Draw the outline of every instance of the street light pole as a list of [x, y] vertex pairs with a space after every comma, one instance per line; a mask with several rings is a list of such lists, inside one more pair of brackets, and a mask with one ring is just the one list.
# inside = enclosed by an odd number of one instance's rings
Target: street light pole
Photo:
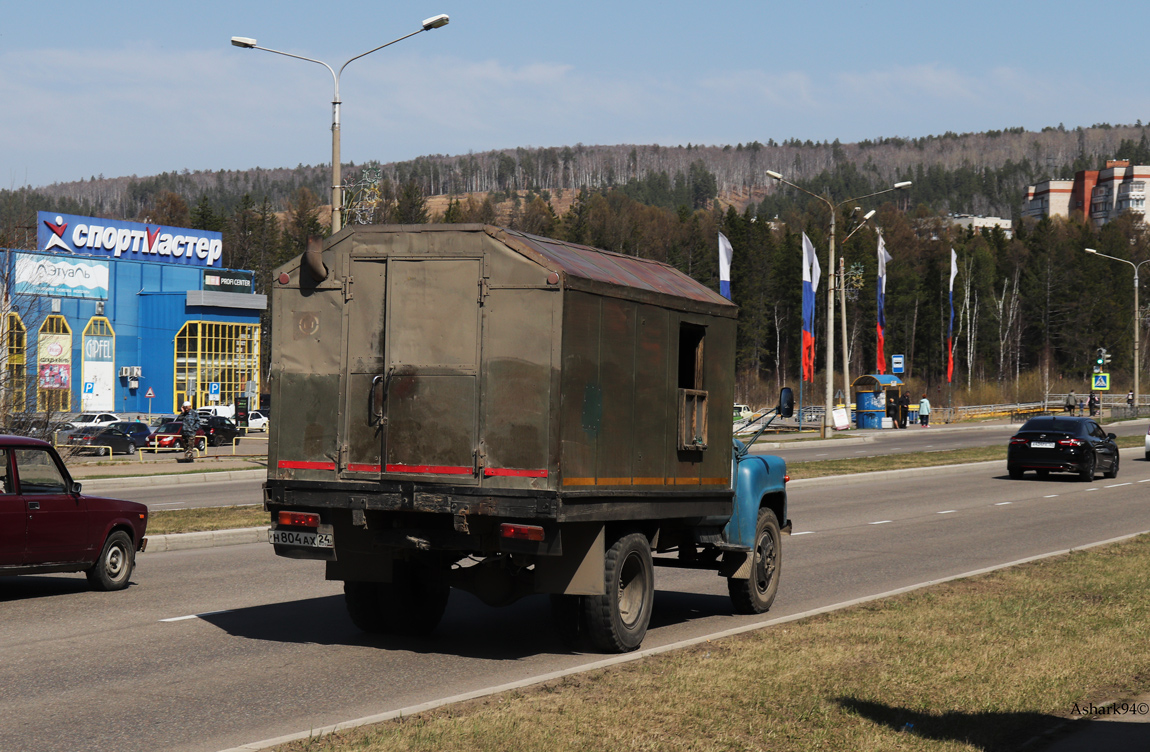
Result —
[[[889, 188], [843, 201], [835, 204], [829, 196], [829, 188], [825, 191], [826, 195], [816, 194], [787, 180], [778, 172], [767, 170], [766, 174], [777, 181], [792, 187], [822, 202], [830, 211], [828, 274], [827, 326], [826, 343], [827, 376], [825, 394], [824, 417], [820, 435], [825, 437], [832, 424], [834, 365], [834, 310], [835, 246], [836, 213], [839, 208], [853, 202], [911, 186], [911, 181], [900, 182]], [[844, 396], [849, 390], [849, 382], [844, 387]], [[844, 379], [848, 369], [844, 366]], [[844, 347], [844, 360], [846, 355]]]
[[410, 33], [351, 58], [344, 63], [337, 72], [325, 62], [269, 48], [258, 46], [255, 39], [243, 37], [231, 37], [231, 44], [236, 47], [261, 50], [322, 65], [332, 74], [334, 86], [334, 94], [332, 102], [332, 187], [331, 191], [332, 209], [332, 234], [338, 232], [342, 226], [341, 130], [341, 101], [339, 85], [343, 70], [353, 61], [421, 33], [447, 25], [450, 19], [445, 13], [424, 20], [419, 30]]
[[1134, 364], [1134, 381], [1133, 390], [1135, 417], [1138, 410], [1140, 391], [1139, 377], [1140, 369], [1140, 318], [1139, 295], [1139, 270], [1142, 265], [1150, 261], [1150, 258], [1136, 264], [1128, 260], [1108, 255], [1091, 248], [1084, 248], [1086, 253], [1121, 262], [1131, 266], [1134, 272], [1133, 280], [1134, 288], [1133, 352]]

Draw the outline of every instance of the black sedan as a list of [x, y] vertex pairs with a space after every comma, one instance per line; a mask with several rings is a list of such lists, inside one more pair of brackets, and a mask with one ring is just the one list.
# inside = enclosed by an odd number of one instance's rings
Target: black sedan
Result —
[[1115, 433], [1107, 434], [1094, 419], [1082, 417], [1033, 417], [1011, 438], [1008, 450], [1007, 468], [1011, 478], [1018, 479], [1028, 470], [1034, 470], [1041, 479], [1051, 472], [1077, 473], [1085, 482], [1091, 482], [1099, 470], [1103, 471], [1106, 478], [1116, 478], [1119, 468], [1119, 456]]
[[118, 429], [111, 426], [89, 426], [77, 430], [68, 437], [67, 445], [76, 453], [83, 451], [92, 451], [101, 456], [111, 453], [118, 453], [135, 454], [137, 445], [131, 436]]

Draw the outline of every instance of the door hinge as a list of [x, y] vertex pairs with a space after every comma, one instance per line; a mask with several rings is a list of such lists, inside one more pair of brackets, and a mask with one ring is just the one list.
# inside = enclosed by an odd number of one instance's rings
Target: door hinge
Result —
[[342, 278], [342, 289], [345, 301], [346, 302], [351, 300], [353, 296], [352, 290], [352, 286], [354, 278], [350, 275]]
[[486, 461], [487, 459], [485, 446], [481, 443], [479, 447], [475, 451], [475, 461], [476, 475], [481, 476], [486, 465]]
[[490, 284], [488, 278], [480, 278], [479, 283], [479, 297], [478, 299], [479, 305], [483, 305], [487, 296], [490, 294]]

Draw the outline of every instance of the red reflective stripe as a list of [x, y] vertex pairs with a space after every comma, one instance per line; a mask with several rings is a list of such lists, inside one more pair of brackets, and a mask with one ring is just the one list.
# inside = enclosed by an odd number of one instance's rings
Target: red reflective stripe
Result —
[[542, 478], [548, 477], [548, 471], [545, 469], [520, 469], [498, 468], [485, 468], [484, 472], [485, 476], [490, 477], [494, 476], [499, 477], [519, 477]]
[[461, 475], [470, 475], [474, 473], [473, 468], [461, 466], [439, 466], [417, 465], [388, 464], [385, 472], [394, 473], [422, 474]]
[[381, 465], [375, 464], [363, 464], [349, 463], [346, 469], [350, 472], [380, 472], [382, 468]]
[[279, 460], [278, 465], [279, 469], [298, 469], [321, 470], [336, 470], [336, 463], [328, 462], [292, 461]]

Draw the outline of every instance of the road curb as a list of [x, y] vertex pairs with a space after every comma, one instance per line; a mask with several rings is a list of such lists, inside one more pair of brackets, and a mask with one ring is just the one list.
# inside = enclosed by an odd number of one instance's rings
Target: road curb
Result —
[[85, 480], [81, 478], [77, 480], [82, 483], [85, 492], [94, 491], [104, 492], [122, 488], [135, 488], [153, 486], [157, 487], [198, 483], [222, 482], [266, 478], [267, 470], [263, 468], [248, 470], [237, 470], [182, 474], [133, 476], [102, 478]]
[[147, 536], [147, 548], [145, 553], [156, 553], [255, 543], [267, 543], [269, 527], [250, 528], [230, 529], [224, 530]]

